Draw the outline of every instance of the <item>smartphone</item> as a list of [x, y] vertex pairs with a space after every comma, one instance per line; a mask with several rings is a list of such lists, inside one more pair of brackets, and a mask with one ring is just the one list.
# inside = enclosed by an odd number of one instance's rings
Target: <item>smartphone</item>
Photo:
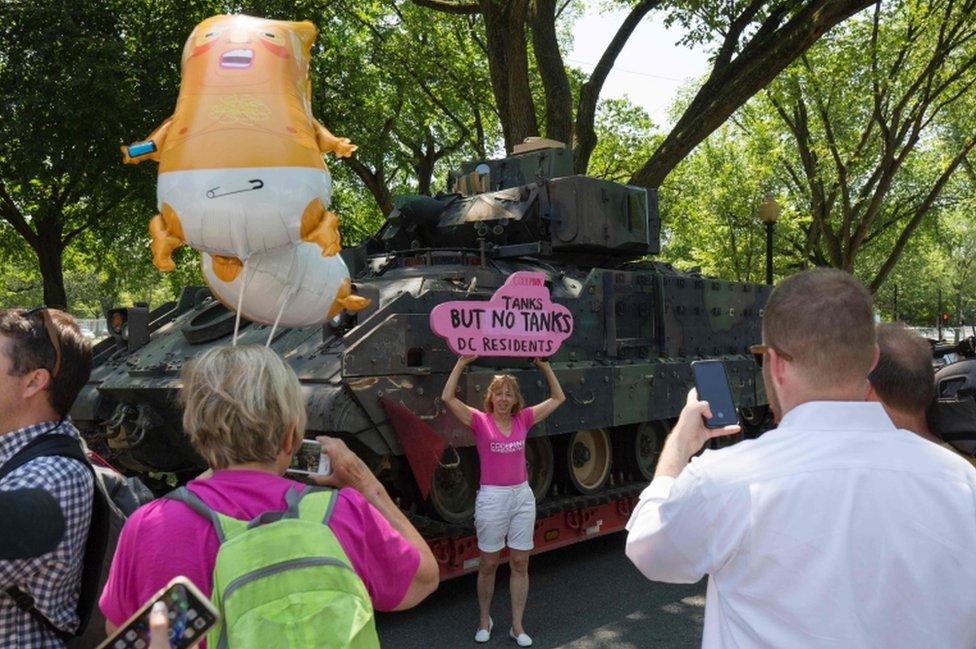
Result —
[[293, 457], [287, 472], [298, 475], [321, 474], [327, 474], [331, 472], [331, 464], [328, 456], [323, 454], [321, 444], [314, 440], [305, 439], [300, 446], [299, 450]]
[[708, 401], [713, 416], [705, 420], [705, 426], [709, 428], [718, 428], [739, 423], [724, 362], [719, 360], [692, 361], [691, 365], [699, 400]]
[[133, 144], [127, 146], [128, 155], [132, 158], [147, 154], [155, 153], [157, 149], [155, 142], [151, 141], [146, 141]]
[[144, 649], [149, 646], [150, 638], [149, 615], [154, 604], [158, 601], [163, 601], [167, 606], [169, 622], [169, 642], [171, 649], [186, 649], [198, 643], [219, 619], [219, 614], [207, 597], [202, 594], [186, 577], [177, 576], [148, 601], [111, 636], [99, 645], [98, 649]]

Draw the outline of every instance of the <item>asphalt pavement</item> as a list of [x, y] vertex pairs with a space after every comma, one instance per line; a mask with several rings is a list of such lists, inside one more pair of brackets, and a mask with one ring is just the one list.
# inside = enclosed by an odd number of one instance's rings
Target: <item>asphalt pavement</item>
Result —
[[[524, 621], [526, 630], [534, 639], [533, 649], [631, 649], [650, 647], [688, 649], [700, 647], [704, 608], [705, 580], [693, 585], [672, 585], [649, 582], [636, 570], [623, 553], [625, 534], [617, 533], [532, 557], [530, 565], [530, 592]], [[386, 649], [517, 647], [507, 634], [511, 621], [507, 566], [499, 569], [492, 609], [495, 626], [490, 642], [480, 645], [473, 641], [477, 623], [476, 575], [468, 575], [442, 583], [437, 591], [416, 608], [409, 611], [376, 615], [381, 645]]]

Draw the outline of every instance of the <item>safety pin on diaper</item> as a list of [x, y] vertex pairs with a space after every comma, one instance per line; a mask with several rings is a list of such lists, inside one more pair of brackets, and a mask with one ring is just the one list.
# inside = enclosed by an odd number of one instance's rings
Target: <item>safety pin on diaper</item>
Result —
[[211, 199], [219, 197], [261, 189], [264, 185], [263, 181], [259, 179], [253, 179], [248, 181], [252, 186], [245, 189], [236, 190], [219, 194], [216, 193], [220, 186], [215, 187], [207, 191], [206, 196]]

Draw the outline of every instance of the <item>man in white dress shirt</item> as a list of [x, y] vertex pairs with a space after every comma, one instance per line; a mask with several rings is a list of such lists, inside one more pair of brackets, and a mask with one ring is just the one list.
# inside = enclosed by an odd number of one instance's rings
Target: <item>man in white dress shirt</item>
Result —
[[709, 430], [702, 424], [709, 407], [692, 393], [661, 453], [654, 480], [643, 493], [628, 524], [627, 555], [648, 579], [691, 584], [708, 575], [703, 647], [976, 648], [976, 470], [953, 453], [893, 425], [880, 403], [863, 401], [868, 390], [867, 377], [878, 356], [870, 296], [856, 279], [838, 270], [816, 269], [782, 280], [771, 295], [763, 317], [763, 344], [753, 349], [762, 356], [764, 384], [778, 427], [763, 436], [691, 459], [711, 437], [738, 429]]

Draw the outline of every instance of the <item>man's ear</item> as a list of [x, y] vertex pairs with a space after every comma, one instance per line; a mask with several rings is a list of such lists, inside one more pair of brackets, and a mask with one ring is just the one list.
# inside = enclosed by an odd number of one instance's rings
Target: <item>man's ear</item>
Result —
[[38, 368], [27, 373], [21, 377], [21, 384], [23, 391], [22, 398], [31, 398], [44, 391], [49, 387], [52, 381], [51, 375], [49, 370], [42, 368]]
[[783, 384], [785, 378], [787, 361], [784, 360], [775, 349], [771, 348], [767, 352], [767, 362], [769, 365], [769, 370], [770, 376], [773, 381], [774, 385], [778, 386]]
[[880, 348], [877, 342], [874, 346], [872, 362], [870, 367], [868, 371], [869, 374], [874, 370], [877, 365], [879, 361], [880, 355]]
[[873, 402], [882, 402], [882, 400], [878, 394], [873, 387], [870, 381], [867, 381], [867, 385], [864, 398], [864, 401]]

